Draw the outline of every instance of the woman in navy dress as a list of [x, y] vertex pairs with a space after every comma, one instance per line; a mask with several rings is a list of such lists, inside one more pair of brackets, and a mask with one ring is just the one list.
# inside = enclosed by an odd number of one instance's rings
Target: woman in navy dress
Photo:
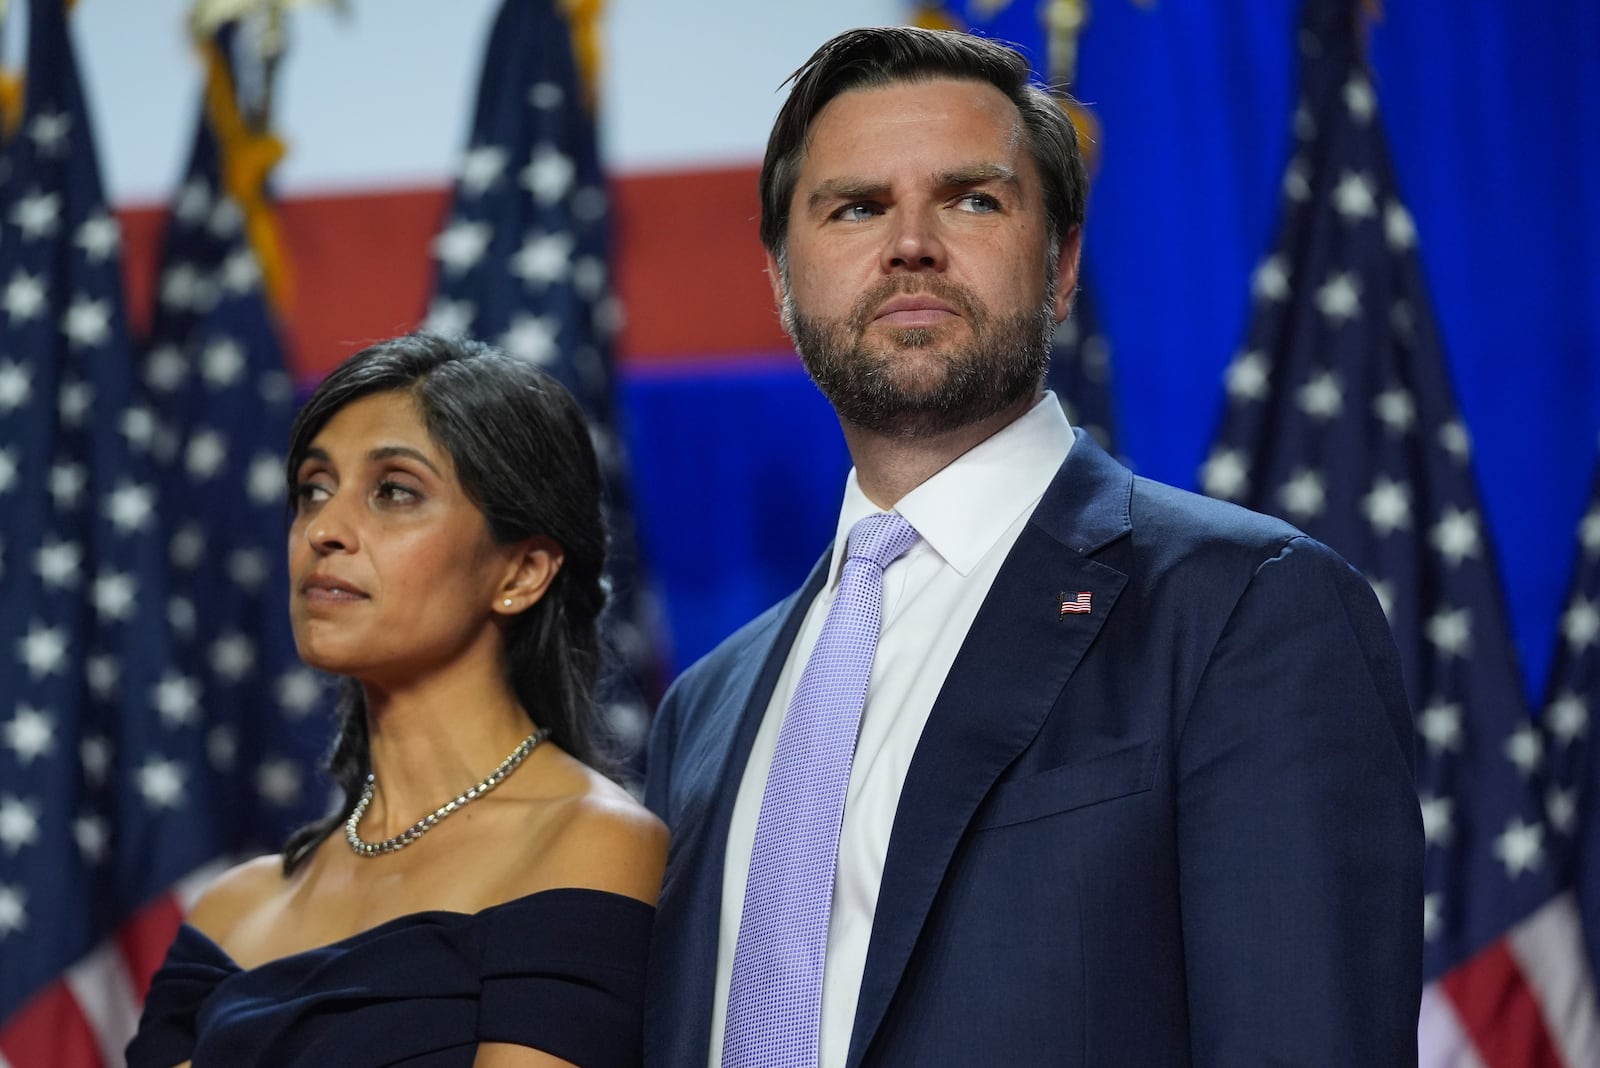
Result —
[[330, 771], [343, 793], [335, 814], [292, 835], [282, 854], [245, 864], [224, 875], [197, 903], [155, 979], [129, 1057], [131, 1068], [402, 1065], [447, 1068], [608, 1068], [640, 1063], [643, 968], [668, 839], [664, 827], [604, 774], [592, 727], [605, 540], [596, 460], [582, 415], [561, 385], [531, 366], [478, 343], [415, 335], [382, 342], [351, 357], [322, 383], [295, 422], [289, 451], [291, 612], [299, 654], [310, 666], [346, 677]]

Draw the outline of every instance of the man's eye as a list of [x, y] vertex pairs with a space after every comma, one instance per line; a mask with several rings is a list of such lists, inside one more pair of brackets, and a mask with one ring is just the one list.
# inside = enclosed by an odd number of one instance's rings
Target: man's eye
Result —
[[859, 202], [846, 205], [835, 212], [834, 218], [844, 221], [861, 221], [880, 214], [881, 210], [878, 205], [866, 202]]
[[971, 192], [962, 195], [957, 201], [958, 205], [966, 210], [978, 213], [986, 213], [999, 210], [1000, 205], [997, 199], [989, 194], [977, 192]]

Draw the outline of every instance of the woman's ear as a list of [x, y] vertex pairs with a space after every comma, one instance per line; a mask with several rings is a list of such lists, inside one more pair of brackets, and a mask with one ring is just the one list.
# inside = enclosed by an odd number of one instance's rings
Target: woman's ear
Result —
[[543, 597], [564, 562], [564, 551], [555, 540], [546, 536], [539, 536], [520, 542], [508, 574], [497, 595], [494, 610], [502, 615], [515, 616], [535, 604]]

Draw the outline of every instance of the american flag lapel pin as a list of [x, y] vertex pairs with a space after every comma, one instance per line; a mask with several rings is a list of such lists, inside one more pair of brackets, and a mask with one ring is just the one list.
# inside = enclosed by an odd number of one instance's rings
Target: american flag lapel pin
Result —
[[1080, 591], [1074, 597], [1064, 592], [1059, 594], [1060, 614], [1059, 618], [1064, 618], [1069, 615], [1091, 613], [1091, 591]]

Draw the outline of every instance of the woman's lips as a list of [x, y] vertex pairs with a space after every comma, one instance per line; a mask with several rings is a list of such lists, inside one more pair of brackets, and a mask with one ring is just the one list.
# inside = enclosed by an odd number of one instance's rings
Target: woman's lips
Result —
[[331, 576], [314, 575], [302, 585], [302, 594], [308, 601], [322, 603], [337, 603], [357, 601], [367, 599], [367, 594], [355, 585]]

